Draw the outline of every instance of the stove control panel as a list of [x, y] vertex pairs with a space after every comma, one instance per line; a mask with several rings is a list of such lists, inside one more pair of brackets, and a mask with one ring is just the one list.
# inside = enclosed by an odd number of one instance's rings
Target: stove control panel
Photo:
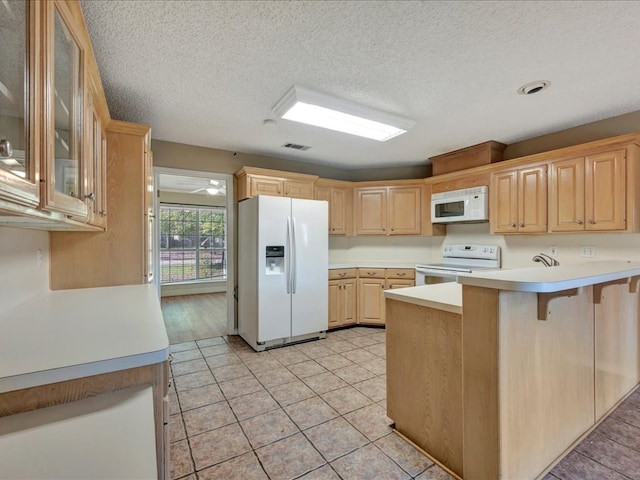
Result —
[[442, 250], [443, 260], [449, 258], [469, 258], [493, 260], [499, 260], [501, 255], [501, 250], [499, 246], [495, 245], [460, 244], [452, 244], [450, 245], [443, 245]]

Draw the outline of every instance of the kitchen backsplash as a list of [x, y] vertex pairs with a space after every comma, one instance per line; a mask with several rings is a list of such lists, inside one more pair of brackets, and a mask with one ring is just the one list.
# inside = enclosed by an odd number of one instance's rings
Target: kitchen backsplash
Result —
[[[447, 226], [447, 237], [330, 237], [330, 249], [329, 262], [334, 264], [367, 261], [379, 261], [404, 263], [441, 262], [441, 245], [461, 243], [494, 244], [502, 248], [502, 268], [511, 268], [537, 266], [531, 260], [534, 255], [541, 252], [550, 253], [550, 246], [558, 247], [557, 260], [564, 264], [578, 263], [587, 261], [611, 259], [640, 261], [640, 234], [593, 233], [588, 234], [518, 235], [511, 236], [489, 235], [489, 223], [461, 224]], [[595, 247], [596, 256], [592, 258], [579, 257], [581, 246]]]
[[[34, 295], [47, 291], [49, 284], [49, 232], [43, 231], [0, 227], [0, 314], [16, 306]], [[38, 251], [41, 251], [42, 259], [38, 266]]]

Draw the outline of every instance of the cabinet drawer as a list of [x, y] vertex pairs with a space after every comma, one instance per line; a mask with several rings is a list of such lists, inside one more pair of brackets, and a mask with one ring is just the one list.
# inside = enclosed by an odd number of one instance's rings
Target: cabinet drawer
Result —
[[337, 280], [345, 278], [356, 278], [356, 271], [355, 267], [350, 269], [329, 269], [329, 280]]
[[378, 278], [385, 279], [385, 268], [358, 268], [358, 274], [359, 278]]
[[415, 279], [415, 269], [386, 269], [386, 279]]

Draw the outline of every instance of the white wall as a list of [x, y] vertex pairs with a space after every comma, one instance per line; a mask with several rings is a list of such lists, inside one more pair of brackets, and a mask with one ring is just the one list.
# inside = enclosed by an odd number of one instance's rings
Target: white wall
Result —
[[[31, 297], [48, 290], [49, 282], [49, 233], [44, 231], [0, 227], [0, 314], [7, 311]], [[38, 249], [42, 254], [42, 262], [38, 267], [37, 256]]]
[[[607, 233], [577, 234], [513, 235], [489, 235], [489, 223], [461, 224], [447, 226], [447, 237], [330, 237], [330, 263], [345, 263], [365, 261], [376, 261], [406, 263], [437, 262], [441, 261], [441, 248], [443, 244], [470, 243], [499, 245], [502, 249], [502, 268], [513, 268], [536, 265], [531, 260], [534, 255], [541, 252], [549, 254], [551, 245], [559, 248], [557, 259], [562, 265], [587, 261], [612, 259], [640, 261], [640, 234]], [[580, 246], [596, 246], [596, 258], [583, 258], [578, 255]]]

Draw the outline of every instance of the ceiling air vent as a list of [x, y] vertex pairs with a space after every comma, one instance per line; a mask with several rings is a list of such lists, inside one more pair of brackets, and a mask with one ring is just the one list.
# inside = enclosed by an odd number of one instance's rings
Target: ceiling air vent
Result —
[[283, 145], [282, 146], [282, 147], [287, 148], [304, 151], [308, 150], [312, 147], [308, 146], [306, 146], [293, 143], [287, 143]]

